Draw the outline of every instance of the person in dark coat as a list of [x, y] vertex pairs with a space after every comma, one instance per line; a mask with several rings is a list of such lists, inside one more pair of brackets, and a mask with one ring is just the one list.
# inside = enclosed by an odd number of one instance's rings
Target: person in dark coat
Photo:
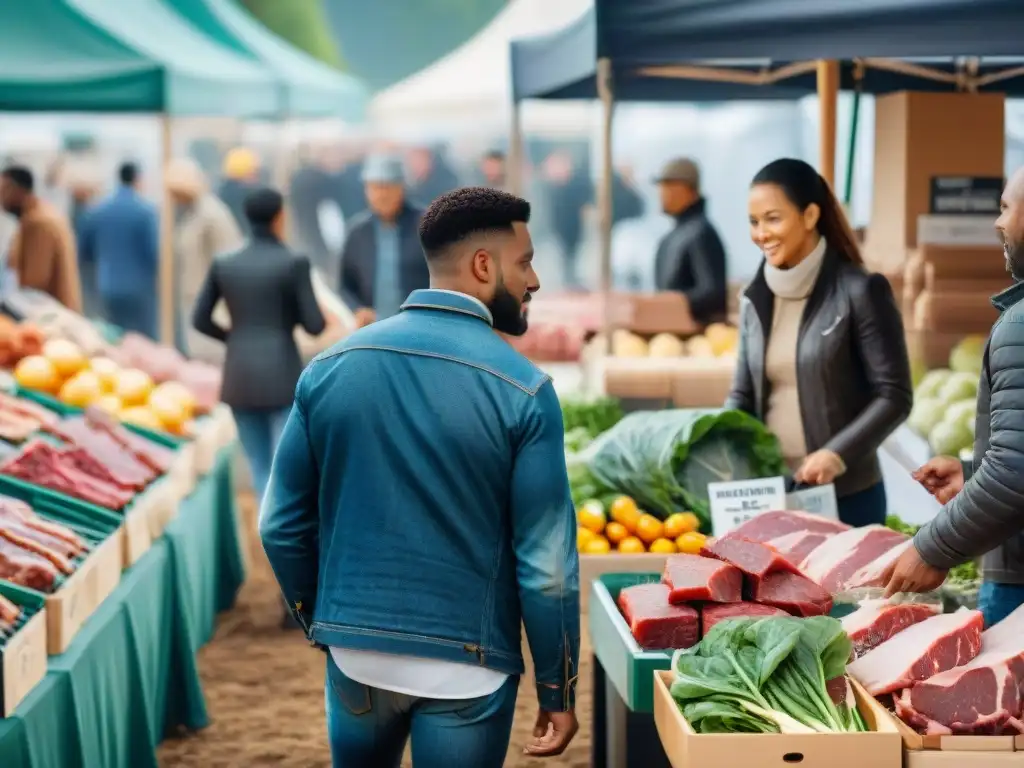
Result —
[[776, 436], [796, 482], [808, 485], [835, 485], [839, 519], [853, 527], [885, 523], [886, 496], [876, 450], [909, 414], [913, 400], [910, 368], [901, 315], [886, 277], [866, 271], [860, 253], [839, 202], [816, 170], [802, 160], [780, 159], [764, 167], [752, 181], [749, 205], [751, 236], [764, 255], [764, 261], [742, 296], [739, 351], [734, 379], [726, 407], [747, 412], [763, 421]]
[[663, 210], [676, 221], [674, 227], [660, 242], [655, 256], [655, 288], [660, 291], [676, 291], [686, 296], [692, 316], [701, 326], [726, 319], [728, 298], [727, 259], [722, 241], [707, 216], [705, 198], [701, 195], [700, 172], [696, 162], [686, 158], [678, 158], [667, 163], [655, 181], [659, 186]]
[[417, 147], [408, 152], [407, 161], [409, 173], [409, 197], [417, 205], [427, 206], [442, 194], [453, 190], [459, 186], [459, 178], [448, 164], [442, 153], [438, 150], [425, 147]]
[[[285, 221], [283, 197], [277, 191], [263, 187], [248, 195], [243, 207], [252, 236], [241, 250], [217, 256], [207, 274], [193, 309], [192, 321], [196, 331], [226, 344], [221, 400], [232, 409], [242, 447], [250, 464], [257, 500], [262, 502], [274, 453], [290, 409], [303, 362], [293, 334], [300, 325], [309, 334], [318, 335], [327, 325], [314, 295], [308, 258], [293, 255], [283, 243]], [[214, 309], [223, 298], [230, 318], [230, 329], [214, 321]]]
[[245, 147], [235, 147], [228, 152], [223, 163], [224, 178], [217, 191], [217, 195], [230, 209], [242, 233], [248, 235], [248, 221], [244, 209], [246, 200], [251, 192], [255, 190], [260, 182], [260, 160], [253, 151]]
[[364, 164], [363, 179], [369, 209], [353, 219], [348, 227], [342, 251], [339, 294], [354, 313], [360, 327], [396, 314], [407, 296], [414, 290], [429, 287], [429, 274], [417, 230], [422, 211], [408, 203], [404, 182], [404, 169], [400, 158], [389, 155], [370, 155]]

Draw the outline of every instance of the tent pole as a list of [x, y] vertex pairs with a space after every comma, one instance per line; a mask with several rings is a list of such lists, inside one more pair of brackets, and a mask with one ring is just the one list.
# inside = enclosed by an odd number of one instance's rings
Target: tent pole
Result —
[[854, 94], [850, 124], [850, 133], [847, 157], [847, 173], [845, 181], [844, 202], [848, 208], [852, 203], [852, 198], [855, 170], [856, 146], [859, 130], [859, 116], [862, 93], [862, 72], [857, 78]]
[[613, 323], [612, 286], [612, 257], [611, 250], [613, 171], [612, 133], [614, 108], [614, 97], [611, 60], [607, 58], [600, 58], [597, 63], [597, 87], [602, 106], [602, 127], [601, 146], [602, 154], [601, 175], [598, 192], [600, 237], [601, 280], [600, 289], [603, 295], [603, 329], [605, 354], [611, 356]]
[[514, 194], [522, 196], [524, 188], [523, 179], [523, 160], [524, 152], [522, 126], [521, 104], [517, 99], [512, 102], [511, 120], [509, 138], [509, 150], [507, 160], [507, 179], [510, 191]]
[[[160, 338], [165, 345], [175, 346], [175, 320], [177, 308], [174, 301], [174, 253], [173, 242], [174, 220], [174, 203], [165, 179], [162, 189], [160, 212], [159, 288]], [[161, 154], [165, 176], [173, 158], [173, 149], [171, 115], [164, 114], [160, 116], [161, 134]]]
[[839, 62], [834, 60], [819, 60], [817, 68], [817, 86], [820, 115], [820, 148], [819, 165], [821, 175], [833, 190], [835, 183], [836, 151], [836, 133], [839, 81]]

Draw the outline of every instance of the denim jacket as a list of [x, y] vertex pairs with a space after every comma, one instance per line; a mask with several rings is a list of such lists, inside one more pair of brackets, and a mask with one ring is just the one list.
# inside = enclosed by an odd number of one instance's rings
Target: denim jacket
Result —
[[579, 578], [575, 517], [568, 486], [560, 407], [550, 379], [493, 332], [487, 308], [465, 295], [431, 289], [413, 291], [398, 315], [360, 330], [316, 358], [303, 373], [275, 458], [259, 524], [263, 545], [286, 598], [315, 644], [477, 664], [510, 674], [523, 673], [520, 625], [524, 623], [534, 662], [540, 707], [557, 712], [573, 707], [580, 638]]

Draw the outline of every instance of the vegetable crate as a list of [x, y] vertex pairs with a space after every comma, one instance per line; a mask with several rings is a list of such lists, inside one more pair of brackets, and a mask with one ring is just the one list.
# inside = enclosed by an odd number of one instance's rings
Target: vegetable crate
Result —
[[853, 680], [852, 684], [859, 710], [869, 728], [868, 732], [848, 733], [777, 734], [736, 733], [732, 734], [697, 734], [687, 721], [670, 692], [673, 676], [671, 671], [652, 672], [654, 719], [661, 742], [673, 768], [709, 768], [741, 765], [745, 768], [777, 768], [788, 765], [799, 765], [805, 768], [900, 768], [902, 764], [902, 745], [899, 732], [884, 708]]
[[33, 591], [5, 581], [0, 581], [0, 595], [22, 608], [22, 614], [15, 625], [15, 634], [5, 642], [0, 642], [0, 717], [10, 716], [19, 703], [47, 674], [47, 618], [44, 597]]
[[51, 595], [28, 590], [46, 601], [47, 651], [52, 655], [64, 653], [82, 625], [102, 602], [114, 591], [120, 580], [123, 561], [124, 532], [121, 517], [114, 513], [46, 489], [0, 475], [0, 493], [26, 501], [40, 516], [66, 525], [92, 546], [91, 553], [75, 562], [75, 571], [62, 580]]
[[588, 611], [590, 638], [594, 654], [601, 663], [608, 677], [630, 711], [648, 713], [653, 712], [654, 671], [670, 669], [671, 651], [644, 651], [636, 642], [616, 602], [621, 591], [629, 586], [660, 582], [661, 573], [610, 573], [601, 576], [592, 582]]

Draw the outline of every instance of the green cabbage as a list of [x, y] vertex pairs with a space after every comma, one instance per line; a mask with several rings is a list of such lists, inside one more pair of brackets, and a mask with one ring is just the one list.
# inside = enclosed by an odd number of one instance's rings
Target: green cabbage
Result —
[[933, 398], [938, 396], [939, 392], [952, 372], [947, 369], [936, 369], [927, 372], [923, 377], [914, 392], [915, 400], [922, 398]]
[[943, 421], [944, 405], [937, 397], [916, 398], [908, 421], [909, 426], [920, 435], [926, 436]]
[[962, 449], [969, 447], [973, 444], [973, 438], [969, 425], [962, 423], [950, 423], [942, 422], [929, 433], [929, 443], [932, 449], [937, 455], [952, 456], [958, 456]]
[[971, 373], [953, 372], [939, 390], [938, 397], [945, 405], [950, 405], [956, 402], [971, 399], [976, 399], [980, 375]]
[[976, 377], [980, 375], [983, 365], [984, 348], [986, 340], [983, 336], [969, 336], [962, 339], [952, 350], [950, 356], [950, 368], [954, 371], [972, 374]]

